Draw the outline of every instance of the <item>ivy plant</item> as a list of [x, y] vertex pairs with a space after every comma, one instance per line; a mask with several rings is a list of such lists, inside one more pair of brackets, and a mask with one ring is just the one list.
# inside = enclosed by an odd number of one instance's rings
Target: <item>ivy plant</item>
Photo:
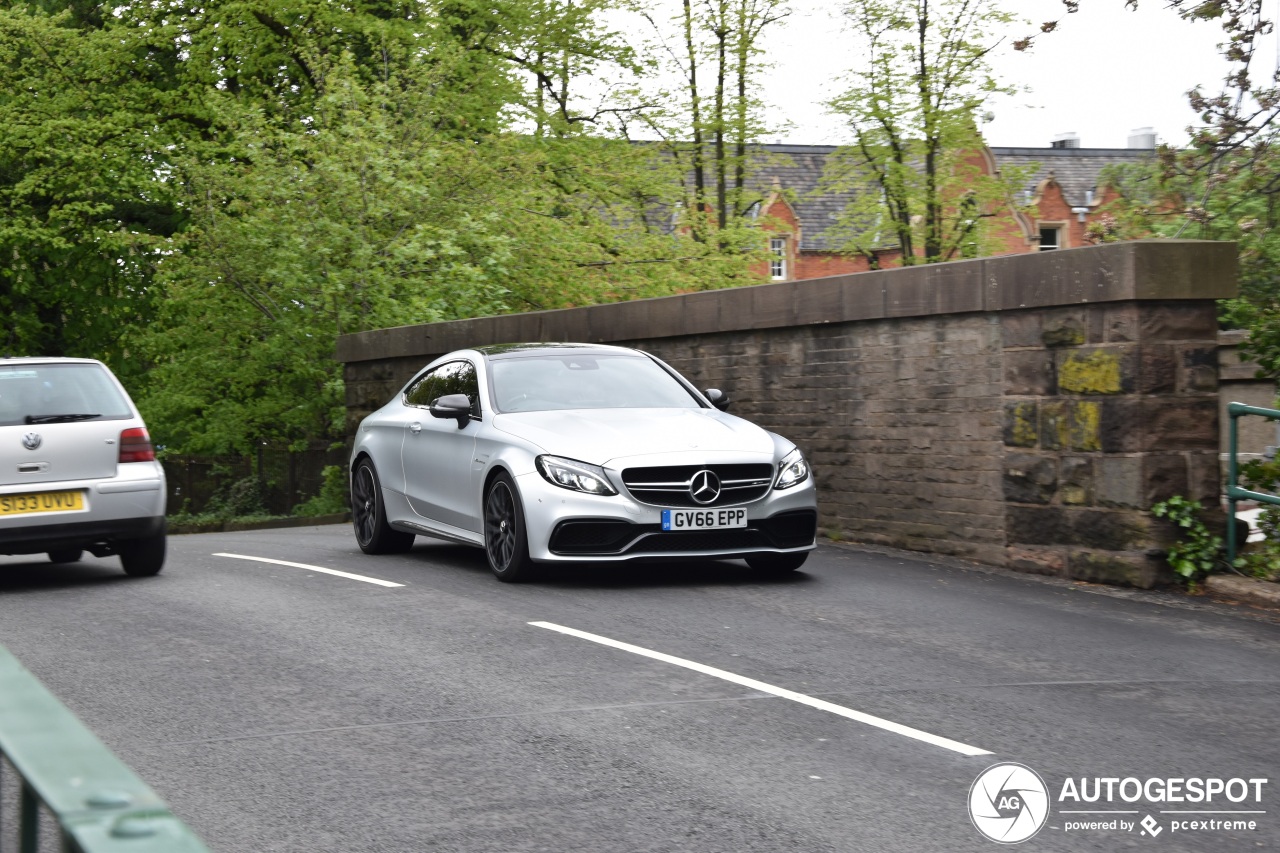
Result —
[[1192, 500], [1176, 495], [1153, 506], [1151, 511], [1155, 516], [1168, 519], [1180, 529], [1178, 541], [1168, 549], [1167, 559], [1174, 572], [1189, 583], [1194, 583], [1213, 571], [1218, 564], [1223, 545], [1222, 537], [1212, 534], [1199, 516], [1203, 508], [1200, 502]]

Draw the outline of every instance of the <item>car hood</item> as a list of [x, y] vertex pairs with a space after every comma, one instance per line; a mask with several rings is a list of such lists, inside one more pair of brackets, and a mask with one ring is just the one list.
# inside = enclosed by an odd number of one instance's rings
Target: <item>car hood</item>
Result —
[[769, 433], [748, 421], [711, 409], [578, 409], [502, 414], [494, 418], [493, 427], [534, 443], [550, 453], [598, 465], [608, 465], [615, 460], [631, 457], [674, 452], [741, 453], [762, 453], [772, 458], [775, 443]]

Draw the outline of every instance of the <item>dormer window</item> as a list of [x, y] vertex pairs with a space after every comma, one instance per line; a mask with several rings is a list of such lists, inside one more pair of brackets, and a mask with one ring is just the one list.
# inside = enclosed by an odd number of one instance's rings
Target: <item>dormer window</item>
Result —
[[1039, 228], [1040, 233], [1039, 250], [1042, 251], [1054, 250], [1062, 248], [1061, 239], [1061, 234], [1062, 230], [1059, 226], [1043, 225]]
[[772, 280], [784, 280], [788, 279], [787, 270], [787, 239], [783, 237], [771, 237], [770, 242], [770, 276]]

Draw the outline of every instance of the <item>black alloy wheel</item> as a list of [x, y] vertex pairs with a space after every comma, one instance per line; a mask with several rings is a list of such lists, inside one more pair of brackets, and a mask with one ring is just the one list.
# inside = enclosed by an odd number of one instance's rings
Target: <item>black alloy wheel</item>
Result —
[[381, 494], [380, 482], [371, 461], [365, 457], [357, 465], [352, 477], [351, 492], [352, 520], [357, 542], [362, 551], [367, 554], [389, 554], [407, 552], [412, 546], [416, 535], [392, 529], [388, 523]]
[[489, 565], [496, 577], [503, 582], [517, 582], [530, 579], [535, 574], [535, 566], [529, 556], [527, 535], [522, 507], [513, 483], [508, 475], [504, 472], [497, 474], [486, 491], [484, 516], [485, 550]]

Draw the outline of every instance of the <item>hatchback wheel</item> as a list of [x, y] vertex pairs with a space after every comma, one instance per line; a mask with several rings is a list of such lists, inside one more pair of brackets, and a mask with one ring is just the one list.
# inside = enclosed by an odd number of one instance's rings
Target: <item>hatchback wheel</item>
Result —
[[164, 565], [166, 553], [166, 536], [162, 532], [160, 535], [139, 539], [128, 540], [118, 543], [117, 549], [124, 572], [130, 576], [139, 577], [158, 575]]
[[66, 564], [80, 561], [84, 551], [80, 549], [61, 549], [47, 552], [51, 562], [57, 564]]
[[351, 493], [352, 517], [357, 543], [363, 552], [369, 554], [406, 553], [412, 546], [416, 535], [392, 529], [388, 523], [378, 477], [371, 461], [365, 458], [358, 463], [352, 478]]
[[498, 579], [505, 582], [517, 582], [531, 579], [535, 572], [535, 565], [529, 557], [527, 533], [522, 506], [518, 494], [510, 477], [505, 473], [499, 473], [490, 484], [485, 495], [484, 511], [485, 550], [490, 568]]

